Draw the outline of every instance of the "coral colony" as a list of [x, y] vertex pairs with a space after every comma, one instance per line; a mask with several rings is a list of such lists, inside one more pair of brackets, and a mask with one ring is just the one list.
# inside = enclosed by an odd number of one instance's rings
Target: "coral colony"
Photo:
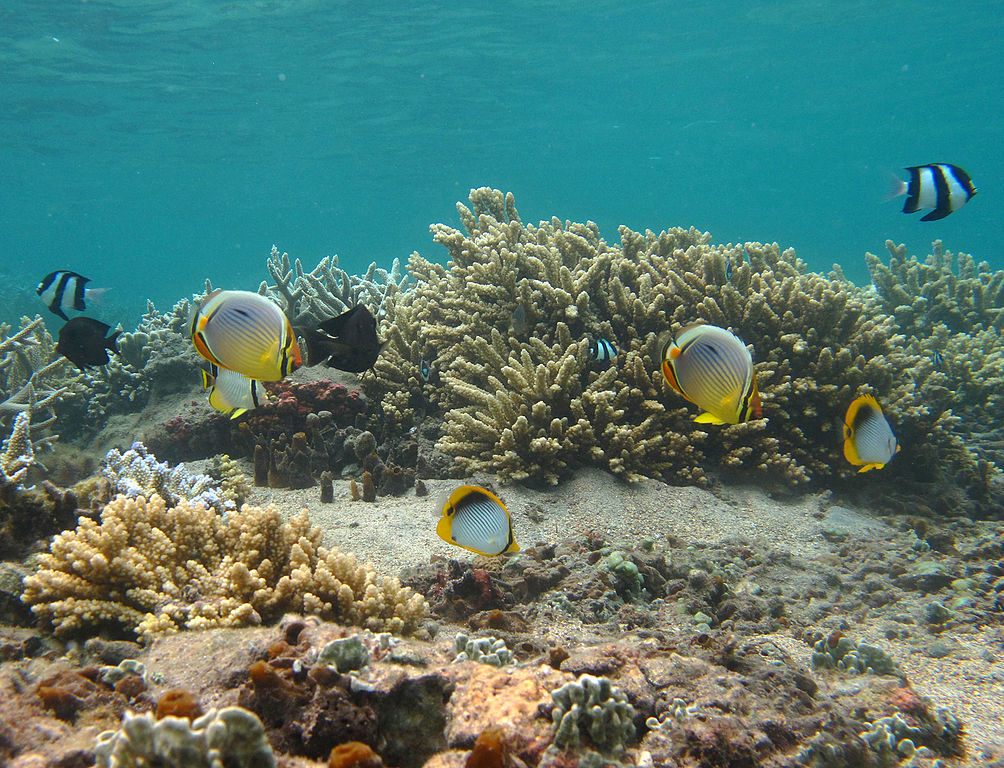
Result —
[[[481, 187], [457, 207], [462, 228], [433, 224], [433, 239], [447, 251], [445, 266], [413, 253], [406, 264], [349, 276], [331, 256], [310, 270], [274, 246], [252, 302], [292, 328], [314, 327], [362, 306], [376, 363], [358, 376], [315, 369], [261, 385], [260, 397], [236, 418], [211, 410], [198, 386], [207, 365], [192, 347], [189, 318], [214, 287], [161, 313], [151, 304], [136, 329], [117, 333], [118, 356], [82, 372], [61, 358], [41, 316], [0, 331], [0, 530], [0, 613], [11, 628], [0, 627], [0, 763], [22, 768], [80, 765], [273, 768], [285, 764], [333, 768], [554, 768], [679, 765], [951, 765], [965, 754], [963, 721], [912, 688], [917, 661], [952, 657], [957, 634], [999, 624], [1004, 588], [1004, 532], [993, 524], [1004, 441], [988, 427], [1004, 421], [1004, 274], [937, 243], [923, 262], [888, 242], [889, 261], [867, 254], [872, 286], [856, 287], [838, 268], [820, 275], [778, 244], [716, 244], [695, 228], [639, 233], [623, 227], [609, 244], [592, 222], [522, 222], [512, 195]], [[661, 480], [666, 496], [712, 499], [710, 492], [676, 485], [727, 487], [733, 478], [775, 492], [812, 491], [813, 556], [737, 535], [704, 542], [661, 536], [609, 542], [603, 527], [521, 536], [517, 527], [546, 520], [555, 486], [585, 467], [628, 497]], [[331, 546], [306, 509], [291, 516], [251, 499], [302, 500], [305, 492], [337, 515], [349, 509], [395, 527], [394, 510], [426, 521], [429, 545], [454, 551], [413, 562], [397, 579]], [[686, 393], [702, 369], [680, 348], [692, 337], [730, 345], [741, 400], [710, 424]], [[827, 499], [866, 486], [898, 518], [854, 526], [855, 513]], [[135, 426], [135, 443], [87, 456], [88, 441], [125, 419]], [[951, 528], [931, 510], [968, 515], [966, 530]], [[868, 403], [874, 417], [845, 420], [851, 403]], [[479, 503], [459, 504], [456, 493], [476, 488]], [[147, 418], [161, 402], [177, 404], [165, 417]], [[868, 436], [889, 443], [878, 459]], [[422, 499], [431, 489], [456, 503]], [[176, 462], [207, 459], [197, 472]], [[359, 524], [339, 520], [332, 537]], [[848, 438], [863, 455], [846, 459]], [[683, 331], [699, 321], [718, 330]], [[661, 513], [625, 507], [624, 516]]]

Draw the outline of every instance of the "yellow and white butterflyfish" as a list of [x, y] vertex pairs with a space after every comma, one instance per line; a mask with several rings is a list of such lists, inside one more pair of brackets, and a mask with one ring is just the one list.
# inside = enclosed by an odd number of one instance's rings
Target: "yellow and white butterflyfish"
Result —
[[762, 407], [751, 355], [744, 343], [728, 330], [708, 324], [694, 324], [685, 328], [675, 339], [671, 337], [664, 346], [662, 367], [667, 383], [675, 390], [703, 410], [694, 420], [701, 423], [734, 424], [762, 417]]
[[257, 407], [268, 398], [261, 382], [234, 371], [212, 365], [212, 373], [201, 370], [203, 388], [210, 389], [209, 404], [217, 410], [236, 418], [249, 410]]
[[193, 316], [190, 331], [195, 348], [201, 356], [222, 369], [228, 369], [260, 381], [278, 381], [303, 364], [294, 332], [288, 318], [274, 302], [256, 293], [234, 290], [217, 290], [209, 294]]
[[845, 458], [852, 464], [860, 467], [858, 473], [884, 467], [900, 449], [898, 442], [876, 399], [870, 395], [863, 395], [856, 398], [849, 406], [843, 423]]
[[514, 540], [511, 517], [502, 501], [490, 491], [478, 486], [464, 485], [441, 497], [441, 502], [437, 504], [441, 517], [437, 526], [437, 534], [446, 542], [479, 554], [492, 556], [519, 551], [520, 547]]

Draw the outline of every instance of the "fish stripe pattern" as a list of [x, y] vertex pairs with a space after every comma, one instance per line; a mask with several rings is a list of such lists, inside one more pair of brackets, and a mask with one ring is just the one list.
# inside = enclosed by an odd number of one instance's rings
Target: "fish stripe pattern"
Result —
[[266, 381], [281, 379], [300, 363], [294, 336], [288, 320], [278, 307], [263, 297], [249, 292], [229, 291], [210, 295], [193, 322], [193, 341], [200, 354], [221, 367], [239, 372], [249, 378]]
[[887, 421], [882, 413], [869, 406], [863, 406], [858, 411], [854, 418], [852, 427], [858, 456], [863, 462], [883, 464], [887, 463], [895, 453], [896, 439]]
[[489, 499], [481, 497], [461, 505], [455, 514], [452, 524], [452, 538], [460, 545], [475, 548], [490, 554], [497, 554], [505, 549], [509, 538], [509, 526], [508, 515], [499, 505]]

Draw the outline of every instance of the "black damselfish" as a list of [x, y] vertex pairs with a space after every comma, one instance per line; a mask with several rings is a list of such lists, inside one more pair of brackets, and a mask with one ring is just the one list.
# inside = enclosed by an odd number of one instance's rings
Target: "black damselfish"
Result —
[[340, 370], [358, 373], [372, 368], [382, 348], [376, 329], [376, 320], [364, 305], [359, 304], [342, 314], [319, 323], [317, 329], [307, 329], [304, 335], [306, 340], [308, 366], [324, 363]]
[[939, 163], [905, 168], [911, 176], [908, 182], [899, 181], [893, 196], [907, 195], [903, 209], [903, 213], [912, 213], [922, 209], [930, 209], [930, 213], [922, 217], [920, 221], [929, 221], [941, 219], [964, 206], [977, 192], [970, 175], [963, 168], [947, 163]]
[[109, 361], [108, 350], [119, 354], [115, 343], [120, 332], [115, 332], [111, 337], [105, 338], [110, 329], [108, 325], [90, 317], [75, 317], [66, 322], [60, 330], [56, 351], [68, 359], [83, 370], [91, 366], [104, 365]]

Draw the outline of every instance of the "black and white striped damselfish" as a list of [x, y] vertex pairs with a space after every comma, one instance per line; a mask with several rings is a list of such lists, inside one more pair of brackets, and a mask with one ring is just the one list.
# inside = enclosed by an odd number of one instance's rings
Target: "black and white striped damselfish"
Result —
[[590, 339], [589, 353], [591, 360], [598, 363], [605, 363], [609, 364], [617, 355], [617, 351], [613, 344], [607, 339], [599, 337], [594, 337]]
[[508, 552], [517, 552], [521, 548], [514, 540], [511, 518], [505, 506], [499, 498], [489, 490], [478, 486], [464, 485], [441, 497], [436, 507], [442, 512], [437, 528], [437, 534], [446, 542], [479, 554], [493, 556]]
[[895, 180], [891, 197], [906, 195], [903, 212], [912, 213], [921, 210], [930, 210], [920, 221], [928, 221], [941, 219], [964, 206], [977, 192], [971, 177], [963, 168], [947, 163], [939, 163], [905, 168], [910, 175], [909, 181]]
[[95, 299], [108, 289], [85, 288], [90, 279], [72, 271], [61, 270], [48, 273], [37, 286], [36, 292], [46, 304], [50, 311], [68, 321], [67, 310], [86, 311], [86, 300]]

